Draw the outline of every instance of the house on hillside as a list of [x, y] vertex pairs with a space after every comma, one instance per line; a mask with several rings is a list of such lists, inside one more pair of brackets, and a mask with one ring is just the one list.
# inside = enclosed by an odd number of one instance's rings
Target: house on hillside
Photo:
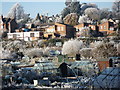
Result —
[[99, 29], [98, 25], [90, 24], [89, 23], [89, 28], [90, 26], [91, 30], [94, 30], [99, 31]]
[[98, 30], [99, 29], [97, 25], [88, 23], [82, 23], [80, 24], [79, 24], [73, 27], [77, 28], [76, 29], [76, 31], [80, 31], [81, 30], [85, 27], [89, 27], [93, 30]]
[[[79, 24], [73, 27], [77, 28], [76, 29], [76, 37], [81, 37], [94, 36], [98, 36], [100, 34], [98, 33], [99, 29], [98, 26], [93, 24], [87, 23], [82, 23], [80, 24]], [[95, 33], [93, 34], [99, 34], [97, 35], [93, 35], [91, 32]], [[91, 34], [92, 34], [92, 35], [91, 36]]]
[[8, 33], [8, 39], [19, 39], [27, 41], [32, 41], [37, 40], [43, 37], [43, 32], [39, 31], [32, 31], [28, 32], [18, 32], [12, 33]]
[[18, 26], [18, 25], [15, 20], [15, 19], [8, 18], [4, 18], [1, 14], [0, 19], [0, 30], [8, 31], [9, 33], [14, 32], [15, 32], [15, 30]]
[[106, 22], [99, 24], [99, 31], [103, 33], [104, 35], [108, 35], [115, 32], [114, 22], [106, 21], [108, 22]]
[[90, 25], [87, 23], [83, 23], [73, 26], [76, 28], [76, 32], [81, 31], [84, 27], [88, 27]]
[[75, 34], [75, 28], [72, 26], [65, 24], [59, 23], [55, 23], [55, 24], [47, 28], [46, 29], [44, 33], [44, 37], [49, 38], [62, 37], [70, 38], [74, 38]]

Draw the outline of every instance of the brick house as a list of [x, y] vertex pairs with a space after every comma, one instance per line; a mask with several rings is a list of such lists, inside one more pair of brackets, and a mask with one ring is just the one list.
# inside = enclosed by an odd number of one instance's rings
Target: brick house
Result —
[[76, 31], [80, 31], [81, 30], [85, 27], [88, 27], [90, 25], [87, 23], [82, 23], [74, 26], [76, 29]]
[[99, 31], [103, 33], [105, 35], [110, 34], [115, 32], [115, 30], [114, 23], [109, 21], [105, 22], [101, 24], [99, 24]]
[[93, 24], [87, 23], [83, 23], [79, 24], [73, 27], [77, 28], [76, 29], [76, 31], [81, 30], [85, 27], [89, 27], [93, 30], [98, 30], [98, 26]]
[[44, 37], [49, 38], [61, 37], [59, 36], [63, 37], [61, 36], [68, 38], [74, 38], [75, 34], [75, 28], [72, 26], [65, 24], [59, 23], [55, 23], [55, 24], [47, 28], [46, 29], [44, 33]]
[[4, 18], [1, 14], [0, 19], [0, 30], [8, 31], [10, 34], [10, 32], [14, 32], [15, 30], [18, 26], [15, 20], [15, 19], [8, 18]]
[[92, 30], [95, 30], [101, 32], [105, 35], [108, 35], [115, 32], [116, 28], [115, 29], [115, 25], [113, 21], [107, 21], [98, 25], [91, 24], [87, 23], [82, 23], [75, 26], [74, 27], [76, 28], [76, 36], [80, 36], [81, 35], [77, 35], [77, 32], [83, 32], [80, 30], [83, 30], [83, 28], [88, 27]]

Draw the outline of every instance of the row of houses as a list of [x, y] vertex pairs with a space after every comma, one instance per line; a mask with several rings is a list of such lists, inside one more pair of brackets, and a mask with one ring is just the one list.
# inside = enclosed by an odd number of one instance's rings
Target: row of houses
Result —
[[36, 26], [32, 23], [27, 23], [24, 27], [17, 29], [18, 26], [14, 19], [3, 18], [3, 16], [1, 16], [0, 21], [0, 30], [8, 30], [9, 34], [8, 32], [8, 39], [23, 39], [27, 41], [30, 40], [36, 40], [42, 38], [50, 38], [63, 37], [67, 38], [82, 37], [82, 35], [77, 35], [78, 32], [82, 32], [84, 27], [90, 28], [91, 30], [96, 31], [102, 32], [104, 35], [108, 35], [115, 32], [116, 30], [115, 24], [113, 20], [109, 20], [103, 23], [99, 24], [82, 23], [74, 26], [72, 26], [62, 23], [55, 23], [45, 24], [41, 24]]
[[93, 30], [95, 30], [103, 33], [104, 35], [108, 35], [115, 32], [116, 28], [115, 25], [113, 21], [109, 21], [109, 20], [105, 22], [100, 24], [94, 25], [95, 24], [84, 23], [74, 26], [76, 29], [80, 31], [83, 30], [84, 27], [89, 27]]
[[[17, 39], [24, 39], [25, 41], [42, 39], [43, 38], [52, 38], [61, 37], [70, 38], [74, 38], [75, 36], [76, 29], [72, 26], [65, 24], [57, 23], [52, 24], [48, 25], [49, 24], [38, 26], [35, 28], [30, 28], [32, 29], [28, 28], [30, 29], [26, 28], [28, 29], [24, 28], [20, 29], [16, 29], [14, 33], [8, 33], [8, 38], [10, 39], [14, 39], [12, 38]], [[29, 24], [29, 25], [27, 24], [28, 27], [32, 25]]]

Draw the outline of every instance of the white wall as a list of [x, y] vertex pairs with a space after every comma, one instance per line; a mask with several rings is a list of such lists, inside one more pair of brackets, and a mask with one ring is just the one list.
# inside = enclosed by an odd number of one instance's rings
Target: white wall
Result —
[[8, 33], [8, 39], [13, 39], [14, 38], [13, 35], [16, 35], [16, 38], [19, 39], [24, 39], [26, 41], [30, 41], [28, 40], [32, 41], [33, 40], [31, 36], [30, 38], [30, 34], [33, 33], [34, 33], [35, 40], [37, 40], [40, 36], [40, 32], [38, 31], [34, 32], [21, 32], [17, 33], [19, 32], [13, 33]]
[[13, 39], [13, 35], [16, 35], [16, 38], [19, 39], [23, 39], [23, 33], [21, 32], [19, 33], [8, 33], [8, 39]]

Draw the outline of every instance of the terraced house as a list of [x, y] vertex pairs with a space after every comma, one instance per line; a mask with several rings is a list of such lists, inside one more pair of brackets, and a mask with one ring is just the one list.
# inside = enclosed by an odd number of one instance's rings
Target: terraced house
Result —
[[75, 34], [75, 28], [72, 26], [65, 24], [60, 23], [56, 23], [51, 26], [47, 28], [46, 29], [44, 33], [44, 37], [49, 38], [62, 37], [70, 38], [74, 38]]
[[115, 32], [115, 27], [113, 22], [108, 21], [100, 24], [99, 25], [99, 31], [103, 33], [104, 35], [108, 34], [108, 35]]

